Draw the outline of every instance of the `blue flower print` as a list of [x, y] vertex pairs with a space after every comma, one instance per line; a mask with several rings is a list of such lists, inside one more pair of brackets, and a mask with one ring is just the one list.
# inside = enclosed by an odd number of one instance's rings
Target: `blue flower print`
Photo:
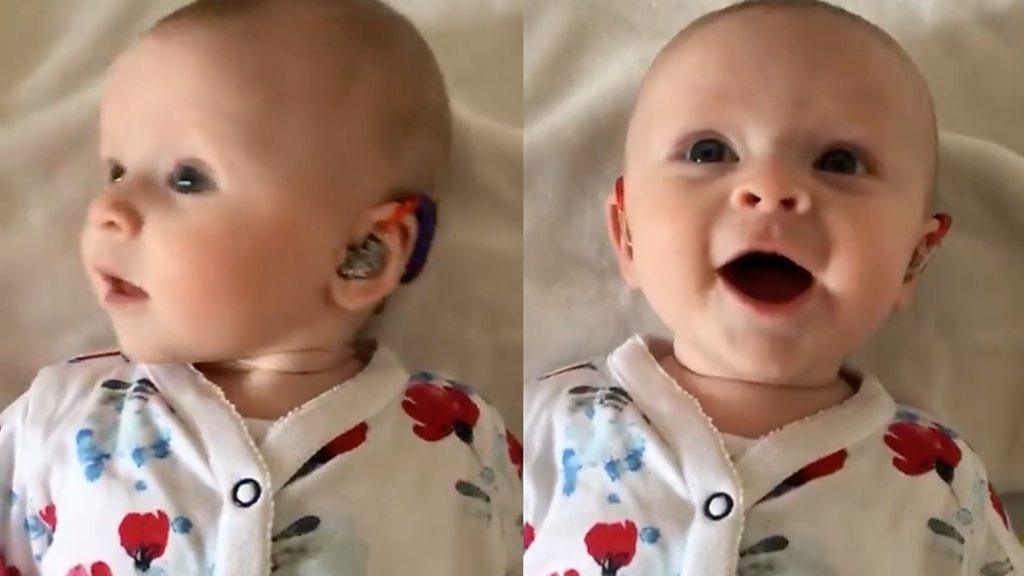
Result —
[[94, 482], [99, 478], [103, 471], [106, 461], [111, 458], [111, 454], [103, 450], [96, 444], [94, 431], [91, 429], [80, 429], [76, 436], [76, 444], [77, 456], [80, 464], [83, 468], [84, 475], [89, 482]]
[[600, 469], [610, 482], [617, 482], [627, 474], [640, 472], [643, 468], [643, 461], [646, 445], [641, 429], [642, 414], [635, 410], [632, 399], [626, 390], [618, 386], [602, 387], [584, 385], [575, 387], [568, 391], [571, 398], [570, 419], [564, 431], [565, 445], [561, 451], [562, 495], [570, 496], [575, 493], [581, 475], [590, 469]]

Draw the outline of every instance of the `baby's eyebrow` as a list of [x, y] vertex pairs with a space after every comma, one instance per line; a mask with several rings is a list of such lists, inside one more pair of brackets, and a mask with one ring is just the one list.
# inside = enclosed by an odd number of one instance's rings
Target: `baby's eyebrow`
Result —
[[213, 170], [209, 163], [194, 155], [189, 155], [187, 156], [179, 157], [174, 162], [174, 168], [182, 166], [190, 166], [208, 174], [212, 174]]
[[866, 141], [860, 139], [842, 138], [834, 138], [832, 139], [827, 139], [824, 147], [828, 149], [839, 148], [843, 148], [867, 156], [873, 157], [871, 150], [874, 147]]
[[693, 79], [687, 79], [684, 83], [672, 86], [671, 92], [673, 95], [678, 94], [685, 94], [685, 99], [692, 102], [711, 101], [720, 106], [724, 104], [732, 105], [734, 92], [724, 88], [717, 84]]

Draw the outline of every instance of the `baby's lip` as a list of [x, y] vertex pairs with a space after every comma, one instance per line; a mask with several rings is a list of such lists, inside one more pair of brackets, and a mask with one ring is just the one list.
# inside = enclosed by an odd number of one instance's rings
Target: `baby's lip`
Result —
[[779, 242], [757, 242], [749, 245], [736, 251], [729, 257], [715, 267], [716, 272], [720, 272], [727, 266], [747, 255], [757, 253], [772, 254], [784, 257], [805, 270], [813, 276], [816, 277], [815, 271], [810, 265], [806, 257], [793, 247]]
[[148, 297], [148, 294], [139, 286], [110, 271], [107, 267], [96, 267], [94, 270], [102, 279], [108, 293], [112, 292], [122, 295], [134, 297]]

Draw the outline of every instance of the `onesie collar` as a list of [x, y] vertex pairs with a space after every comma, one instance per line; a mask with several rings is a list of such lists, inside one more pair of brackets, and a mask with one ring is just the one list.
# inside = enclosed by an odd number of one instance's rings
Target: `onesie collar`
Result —
[[212, 465], [226, 474], [235, 466], [255, 460], [261, 464], [261, 472], [275, 493], [285, 486], [305, 464], [334, 439], [369, 419], [403, 394], [409, 375], [394, 352], [380, 344], [365, 367], [353, 377], [337, 385], [288, 413], [275, 422], [258, 448], [249, 438], [242, 418], [226, 398], [220, 388], [211, 382], [191, 364], [171, 364], [145, 365], [157, 388], [177, 406], [178, 410], [188, 412], [186, 418], [206, 441]]
[[282, 417], [269, 430], [261, 448], [270, 472], [275, 492], [284, 487], [311, 458], [340, 435], [350, 431], [371, 418], [404, 393], [409, 374], [391, 349], [379, 345], [365, 368], [350, 379], [339, 384]]
[[754, 444], [734, 463], [729, 460], [718, 432], [695, 398], [675, 383], [653, 356], [644, 337], [636, 334], [608, 355], [608, 368], [677, 455], [683, 476], [691, 487], [701, 493], [728, 478], [740, 485], [744, 510], [750, 508], [795, 472], [823, 457], [853, 445], [885, 426], [897, 411], [897, 404], [874, 376], [860, 374], [860, 386], [854, 395], [843, 402], [769, 433]]

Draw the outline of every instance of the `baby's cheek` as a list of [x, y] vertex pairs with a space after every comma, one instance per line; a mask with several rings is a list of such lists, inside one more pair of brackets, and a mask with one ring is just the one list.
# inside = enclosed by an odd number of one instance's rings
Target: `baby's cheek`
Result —
[[866, 242], [849, 246], [844, 253], [839, 254], [841, 264], [836, 269], [834, 292], [840, 295], [839, 303], [842, 308], [842, 314], [852, 323], [857, 324], [860, 328], [850, 328], [851, 333], [869, 333], [875, 330], [888, 315], [899, 294], [904, 268], [896, 248], [884, 242]]
[[259, 317], [261, 325], [270, 328], [287, 321], [297, 303], [312, 300], [314, 270], [307, 249], [283, 238], [272, 229], [267, 229], [264, 234], [247, 237], [240, 236], [222, 239], [214, 245], [199, 247], [192, 257], [202, 282], [189, 287], [194, 308], [233, 324], [244, 325]]
[[684, 294], [692, 291], [695, 278], [695, 268], [696, 264], [691, 252], [686, 246], [653, 238], [652, 241], [638, 244], [634, 254], [635, 267], [641, 288], [648, 298], [669, 297], [684, 298]]
[[196, 235], [183, 236], [165, 246], [153, 263], [160, 271], [160, 288], [165, 304], [178, 308], [185, 314], [209, 318], [218, 315], [236, 299], [245, 295], [240, 288], [250, 281], [239, 276], [241, 260], [245, 255], [236, 241], [227, 236]]
[[260, 317], [253, 303], [259, 286], [246, 276], [249, 267], [242, 265], [236, 252], [227, 246], [208, 243], [202, 245], [182, 243], [174, 250], [173, 260], [166, 266], [161, 292], [154, 295], [154, 305], [172, 342], [189, 347], [190, 353], [199, 357], [231, 356], [259, 335], [254, 333], [255, 322]]

